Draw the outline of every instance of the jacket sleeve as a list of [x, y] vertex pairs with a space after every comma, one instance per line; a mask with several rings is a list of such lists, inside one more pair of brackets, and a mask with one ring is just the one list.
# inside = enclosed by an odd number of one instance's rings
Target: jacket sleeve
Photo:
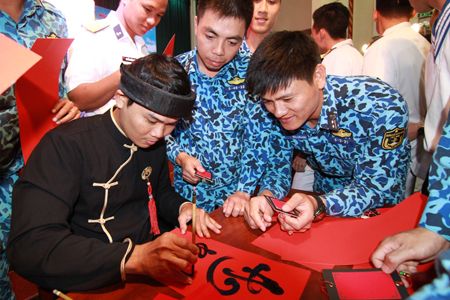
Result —
[[24, 278], [42, 287], [67, 291], [78, 291], [95, 289], [121, 281], [120, 264], [126, 253], [129, 244], [121, 242], [105, 243], [97, 239], [74, 235], [71, 229], [70, 221], [80, 190], [82, 171], [81, 156], [76, 148], [57, 141], [47, 133], [32, 154], [23, 173], [14, 187], [13, 196], [11, 230], [6, 251], [8, 259], [13, 269]]
[[410, 161], [410, 145], [407, 138], [408, 122], [408, 114], [406, 105], [403, 101], [403, 105], [380, 107], [372, 112], [369, 122], [374, 122], [367, 126], [367, 139], [353, 170], [353, 179], [348, 185], [334, 190], [323, 196], [327, 204], [327, 214], [332, 216], [357, 217], [363, 214], [367, 209], [380, 207], [386, 204], [397, 204], [404, 200], [405, 184]]
[[257, 185], [260, 184], [260, 191], [267, 190], [273, 193], [275, 197], [284, 198], [289, 190], [291, 181], [291, 174], [290, 165], [292, 153], [292, 147], [284, 137], [274, 119], [270, 118], [267, 112], [263, 108], [261, 103], [255, 103], [251, 102], [247, 107], [248, 117], [244, 126], [243, 146], [243, 152], [241, 158], [241, 167], [238, 185], [238, 190], [249, 194], [253, 194]]
[[430, 168], [429, 179], [429, 197], [419, 225], [440, 235], [450, 241], [450, 118], [447, 118], [440, 140], [433, 157], [433, 161]]

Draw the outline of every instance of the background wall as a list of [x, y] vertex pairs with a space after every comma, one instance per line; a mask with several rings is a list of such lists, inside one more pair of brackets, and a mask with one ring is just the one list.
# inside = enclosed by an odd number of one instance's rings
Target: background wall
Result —
[[[272, 31], [289, 30], [300, 30], [309, 31], [312, 25], [312, 13], [321, 6], [328, 3], [336, 2], [332, 0], [282, 0], [282, 7], [277, 22]], [[367, 43], [371, 42], [372, 38], [376, 33], [372, 18], [375, 0], [354, 0], [353, 19], [353, 41], [356, 48], [361, 52], [362, 46]], [[349, 0], [340, 0], [341, 3], [348, 7]]]

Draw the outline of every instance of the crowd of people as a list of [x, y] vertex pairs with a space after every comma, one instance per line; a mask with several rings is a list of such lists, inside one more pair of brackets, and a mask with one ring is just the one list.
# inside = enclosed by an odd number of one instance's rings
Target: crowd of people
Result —
[[[61, 67], [59, 100], [52, 109], [54, 123], [60, 125], [43, 136], [24, 167], [19, 134], [19, 122], [13, 85], [0, 96], [1, 149], [0, 220], [0, 299], [15, 299], [8, 277], [10, 266], [20, 275], [43, 288], [70, 291], [92, 290], [126, 280], [127, 274], [143, 274], [157, 279], [169, 277], [184, 284], [191, 284], [193, 279], [183, 271], [197, 262], [198, 246], [170, 232], [176, 226], [184, 234], [190, 221], [196, 216], [196, 233], [203, 238], [219, 233], [223, 227], [207, 214], [220, 208], [226, 217], [244, 217], [250, 228], [264, 231], [273, 224], [274, 213], [264, 196], [284, 199], [291, 187], [319, 194], [297, 192], [282, 206], [284, 211], [300, 210], [298, 218], [278, 213], [278, 222], [289, 235], [305, 232], [326, 216], [359, 217], [370, 210], [399, 203], [416, 191], [419, 183], [424, 181], [423, 191], [430, 194], [419, 227], [384, 239], [372, 255], [372, 264], [386, 272], [416, 273], [419, 263], [435, 259], [438, 278], [412, 295], [410, 299], [444, 299], [450, 295], [450, 164], [450, 136], [448, 70], [450, 3], [444, 0], [377, 0], [373, 17], [379, 37], [362, 56], [347, 36], [350, 12], [343, 4], [334, 2], [322, 6], [313, 13], [311, 35], [298, 31], [271, 32], [282, 6], [282, 0], [199, 0], [194, 21], [196, 44], [194, 50], [175, 56], [148, 52], [142, 36], [157, 25], [166, 12], [169, 0], [121, 0], [116, 11], [111, 11], [106, 19], [86, 24], [75, 40]], [[41, 0], [0, 0], [0, 32], [29, 49], [39, 37], [67, 37], [65, 18], [53, 5]], [[434, 10], [441, 12], [433, 26], [431, 44], [411, 27], [409, 20], [417, 13]], [[169, 162], [174, 166], [173, 181], [169, 177]], [[208, 181], [199, 177], [206, 172], [212, 176]], [[189, 200], [197, 198], [195, 207]]]

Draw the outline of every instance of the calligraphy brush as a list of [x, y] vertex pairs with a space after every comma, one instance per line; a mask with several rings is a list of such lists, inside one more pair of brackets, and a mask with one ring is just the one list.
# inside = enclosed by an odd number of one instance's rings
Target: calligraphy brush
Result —
[[[193, 193], [192, 202], [193, 206], [192, 221], [192, 242], [195, 246], [196, 228], [196, 198], [195, 185], [193, 188]], [[194, 275], [194, 267], [195, 265], [193, 263], [191, 272], [192, 274], [192, 278]]]

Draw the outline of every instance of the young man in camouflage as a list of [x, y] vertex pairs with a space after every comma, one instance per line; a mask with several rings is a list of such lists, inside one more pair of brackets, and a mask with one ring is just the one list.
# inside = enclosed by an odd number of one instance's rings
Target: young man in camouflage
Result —
[[[408, 125], [408, 113], [406, 103], [399, 93], [378, 79], [366, 77], [349, 77], [327, 76], [325, 68], [320, 62], [320, 55], [317, 45], [311, 37], [301, 32], [289, 32], [285, 31], [272, 34], [263, 41], [251, 59], [247, 73], [247, 85], [249, 92], [261, 97], [267, 110], [274, 114], [285, 130], [286, 137], [291, 140], [294, 147], [307, 153], [309, 162], [315, 170], [314, 191], [325, 195], [319, 196], [312, 196], [300, 193], [294, 194], [282, 209], [286, 211], [298, 210], [302, 213], [298, 218], [288, 217], [284, 214], [279, 214], [281, 228], [289, 233], [306, 231], [314, 220], [320, 220], [324, 215], [348, 217], [358, 217], [369, 209], [389, 204], [397, 204], [404, 199], [405, 181], [410, 159], [410, 145], [406, 137]], [[245, 212], [245, 217], [251, 228], [265, 230], [272, 220], [273, 211], [263, 197], [252, 198], [249, 208]]]

